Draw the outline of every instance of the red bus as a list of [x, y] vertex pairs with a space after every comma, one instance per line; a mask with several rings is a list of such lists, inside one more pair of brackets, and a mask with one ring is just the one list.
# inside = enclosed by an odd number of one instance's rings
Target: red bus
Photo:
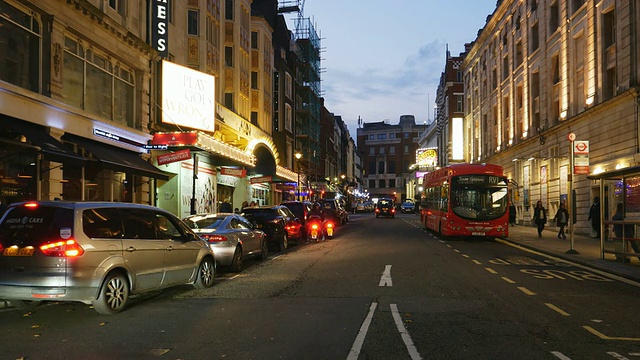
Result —
[[451, 236], [501, 238], [508, 236], [508, 179], [504, 176], [502, 166], [490, 164], [471, 164], [465, 163], [452, 165], [424, 174], [423, 189], [421, 196], [421, 220], [426, 228], [436, 231], [443, 237]]

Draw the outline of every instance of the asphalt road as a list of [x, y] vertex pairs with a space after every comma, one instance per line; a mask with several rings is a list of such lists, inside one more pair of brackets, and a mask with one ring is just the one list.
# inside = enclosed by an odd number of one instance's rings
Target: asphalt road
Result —
[[499, 240], [441, 239], [420, 227], [416, 214], [398, 214], [395, 219], [377, 219], [371, 214], [352, 215], [350, 223], [338, 229], [336, 238], [330, 241], [294, 247], [283, 254], [274, 254], [266, 261], [246, 261], [246, 269], [238, 274], [222, 273], [213, 288], [200, 290], [187, 286], [137, 296], [123, 313], [113, 316], [101, 316], [87, 305], [63, 303], [44, 306], [31, 313], [8, 309], [0, 311], [0, 359], [377, 359], [640, 359], [640, 285], [512, 246]]

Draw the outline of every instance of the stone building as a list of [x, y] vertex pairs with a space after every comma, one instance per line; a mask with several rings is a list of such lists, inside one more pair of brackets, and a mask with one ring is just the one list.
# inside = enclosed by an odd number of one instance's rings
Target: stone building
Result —
[[[598, 183], [587, 176], [619, 169], [629, 168], [640, 164], [638, 110], [639, 31], [640, 5], [635, 1], [611, 0], [533, 0], [517, 1], [501, 0], [468, 50], [463, 63], [465, 95], [464, 137], [469, 146], [465, 154], [465, 161], [502, 164], [511, 182], [510, 200], [517, 206], [518, 222], [529, 224], [533, 206], [540, 199], [553, 217], [561, 201], [575, 203], [576, 233], [589, 233], [588, 211], [594, 197], [599, 195]], [[581, 167], [576, 175], [572, 170], [570, 157], [576, 144], [588, 145], [588, 168]], [[620, 188], [609, 188], [604, 200], [606, 215], [612, 213]], [[575, 134], [575, 143], [568, 140], [569, 134]]]

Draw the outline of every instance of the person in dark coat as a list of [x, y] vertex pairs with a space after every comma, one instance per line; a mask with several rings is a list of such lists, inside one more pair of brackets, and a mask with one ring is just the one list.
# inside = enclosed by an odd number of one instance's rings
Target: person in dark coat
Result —
[[600, 201], [599, 197], [594, 197], [594, 202], [590, 207], [588, 220], [591, 222], [592, 228], [596, 233], [596, 238], [600, 237], [601, 228], [600, 209]]
[[569, 219], [569, 214], [567, 209], [565, 203], [561, 203], [559, 208], [555, 215], [554, 219], [556, 222], [556, 224], [559, 228], [558, 234], [558, 238], [562, 239], [566, 239], [565, 228], [568, 223]]
[[514, 203], [509, 203], [509, 222], [511, 226], [515, 226], [516, 221], [517, 211], [515, 205], [512, 204]]
[[224, 213], [231, 213], [233, 212], [233, 208], [228, 199], [222, 203], [220, 207], [219, 212]]
[[537, 226], [538, 236], [542, 238], [542, 232], [544, 228], [547, 221], [547, 215], [546, 210], [543, 206], [541, 201], [539, 200], [538, 200], [535, 208], [534, 209], [534, 213], [533, 218], [534, 222]]
[[[613, 231], [616, 237], [619, 238], [631, 239], [635, 238], [635, 226], [632, 224], [613, 224]], [[617, 203], [616, 211], [612, 218], [613, 221], [624, 221], [624, 207], [623, 203]], [[630, 240], [629, 242], [633, 250], [638, 254], [640, 254], [640, 244], [634, 240]]]

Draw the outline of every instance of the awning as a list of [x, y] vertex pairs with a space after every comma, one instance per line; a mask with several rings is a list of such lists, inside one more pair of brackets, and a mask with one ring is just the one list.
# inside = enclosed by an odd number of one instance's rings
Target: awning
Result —
[[631, 175], [640, 175], [640, 166], [632, 166], [634, 167], [629, 167], [613, 170], [608, 172], [604, 172], [596, 174], [587, 175], [587, 179], [592, 180], [602, 180], [600, 179], [609, 180], [620, 180], [624, 177]]
[[0, 116], [0, 125], [3, 129], [7, 129], [17, 134], [23, 135], [30, 144], [39, 148], [39, 152], [41, 152], [46, 160], [49, 160], [78, 166], [82, 166], [86, 159], [76, 154], [71, 150], [66, 148], [62, 143], [50, 135], [45, 131], [45, 127], [16, 119]]
[[100, 142], [69, 134], [65, 134], [63, 138], [68, 141], [76, 144], [95, 156], [105, 168], [117, 171], [125, 172], [158, 179], [165, 180], [169, 180], [169, 174], [157, 168], [143, 159], [135, 152], [104, 144]]

